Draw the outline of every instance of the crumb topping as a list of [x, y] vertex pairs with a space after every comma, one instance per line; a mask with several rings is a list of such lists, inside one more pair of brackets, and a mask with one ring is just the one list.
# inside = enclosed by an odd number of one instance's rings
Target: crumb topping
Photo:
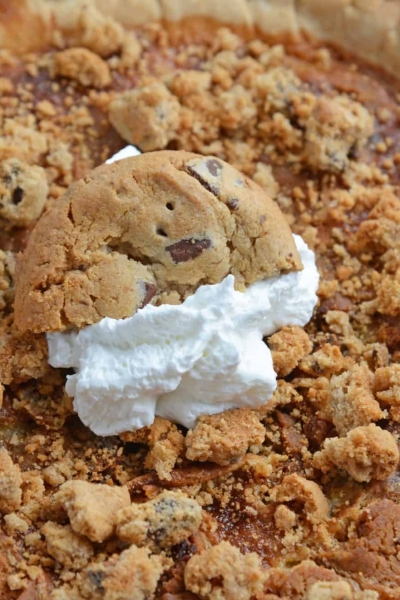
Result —
[[[337, 50], [305, 39], [283, 45], [273, 40], [246, 39], [226, 28], [217, 30], [211, 41], [183, 43], [163, 25], [151, 24], [129, 31], [85, 2], [72, 16], [69, 32], [53, 31], [53, 45], [41, 53], [19, 56], [0, 50], [0, 404], [0, 511], [4, 522], [0, 542], [0, 596], [6, 600], [156, 599], [175, 600], [232, 598], [368, 600], [398, 597], [400, 587], [397, 545], [400, 500], [397, 482], [400, 382], [399, 274], [400, 270], [399, 123], [399, 83]], [[279, 380], [269, 407], [202, 418], [191, 433], [161, 418], [144, 431], [97, 439], [79, 422], [64, 391], [67, 372], [49, 368], [45, 336], [17, 331], [13, 315], [15, 255], [25, 248], [39, 214], [60, 205], [66, 189], [122, 147], [127, 140], [144, 150], [181, 149], [226, 161], [258, 183], [280, 207], [288, 224], [316, 253], [320, 273], [319, 304], [307, 328], [289, 327], [268, 338]], [[187, 166], [199, 192], [209, 194], [223, 206], [228, 219], [242, 236], [242, 215], [223, 178], [205, 170], [202, 159]], [[240, 269], [248, 272], [254, 234], [245, 232]], [[179, 302], [186, 291], [172, 286], [159, 302]], [[74, 262], [74, 291], [86, 273], [87, 263]], [[185, 256], [186, 247], [172, 247], [171, 260]], [[57, 220], [43, 233], [46, 244], [58, 227]], [[87, 299], [90, 305], [99, 294], [91, 288]], [[125, 245], [116, 248], [129, 264]], [[59, 273], [50, 274], [56, 291]], [[144, 301], [144, 288], [140, 288], [138, 304]]]

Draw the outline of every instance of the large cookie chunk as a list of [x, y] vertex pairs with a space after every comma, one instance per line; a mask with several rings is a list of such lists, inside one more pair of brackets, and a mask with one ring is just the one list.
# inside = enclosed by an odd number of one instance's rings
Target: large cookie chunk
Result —
[[219, 283], [229, 272], [235, 276], [237, 290], [242, 290], [259, 279], [303, 268], [290, 229], [278, 207], [259, 186], [219, 159], [182, 152], [165, 151], [146, 154], [97, 168], [85, 178], [72, 185], [40, 220], [32, 234], [26, 249], [17, 261], [15, 314], [17, 326], [23, 331], [30, 330], [35, 332], [60, 331], [99, 322], [103, 317], [126, 318], [148, 303], [180, 303], [201, 285]]

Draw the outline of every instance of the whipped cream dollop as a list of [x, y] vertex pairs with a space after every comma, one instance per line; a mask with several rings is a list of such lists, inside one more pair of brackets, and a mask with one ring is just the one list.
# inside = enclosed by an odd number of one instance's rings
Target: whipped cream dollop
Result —
[[127, 146], [123, 148], [106, 161], [105, 164], [111, 164], [114, 162], [127, 158], [139, 155], [141, 154], [140, 150], [134, 146], [130, 145]]
[[231, 408], [247, 407], [256, 408], [266, 404], [276, 389], [276, 378], [270, 350], [262, 339], [286, 325], [305, 325], [310, 319], [317, 301], [318, 275], [314, 254], [299, 236], [294, 236], [304, 267], [302, 271], [285, 274], [257, 282], [242, 292], [234, 290], [234, 278], [231, 274], [218, 284], [201, 286], [180, 305], [146, 306], [130, 318], [118, 320], [107, 318], [78, 332], [48, 334], [49, 362], [53, 367], [74, 368], [75, 374], [67, 377], [66, 391], [74, 400], [74, 408], [85, 425], [98, 435], [106, 436], [134, 430], [151, 425], [156, 414], [192, 429], [201, 414], [215, 414]]

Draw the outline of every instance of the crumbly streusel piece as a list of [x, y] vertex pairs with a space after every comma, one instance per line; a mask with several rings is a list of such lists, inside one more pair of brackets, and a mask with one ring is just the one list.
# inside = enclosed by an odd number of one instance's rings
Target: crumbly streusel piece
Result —
[[171, 566], [172, 560], [161, 554], [152, 556], [147, 548], [139, 548], [133, 545], [119, 555], [114, 555], [104, 563], [94, 563], [88, 566], [84, 573], [78, 588], [83, 597], [92, 600], [153, 600], [157, 584], [163, 572]]
[[289, 374], [299, 363], [302, 359], [312, 351], [313, 345], [307, 333], [301, 327], [295, 326], [283, 327], [283, 328], [269, 338], [268, 343], [272, 353], [274, 367], [279, 377], [283, 377]]
[[83, 4], [78, 10], [75, 27], [68, 41], [74, 46], [82, 46], [90, 50], [97, 55], [103, 57], [107, 57], [120, 50], [126, 36], [124, 28], [116, 21], [105, 15], [94, 6], [87, 4]]
[[225, 465], [242, 457], [251, 445], [257, 445], [263, 442], [265, 435], [265, 429], [254, 412], [245, 408], [226, 411], [222, 413], [210, 416], [204, 415], [200, 417], [194, 429], [188, 432], [185, 439], [186, 449], [186, 457], [194, 461], [210, 461], [221, 465]]
[[278, 486], [271, 491], [271, 497], [274, 502], [288, 502], [297, 501], [302, 503], [307, 517], [311, 522], [318, 522], [325, 519], [329, 513], [329, 503], [318, 484], [315, 482], [304, 478], [295, 473], [286, 476]]
[[176, 136], [179, 124], [180, 112], [180, 105], [176, 98], [171, 94], [166, 86], [159, 81], [134, 90], [130, 90], [119, 95], [110, 103], [110, 121], [121, 136], [130, 143], [139, 147], [143, 152], [147, 152], [163, 148]]
[[335, 466], [344, 470], [358, 482], [368, 482], [374, 479], [383, 480], [389, 477], [396, 469], [399, 459], [399, 453], [397, 445], [391, 433], [373, 424], [369, 425], [358, 427], [352, 430], [343, 438], [329, 438], [325, 440], [323, 449], [314, 455], [314, 466], [325, 472], [329, 471]]
[[15, 255], [11, 252], [5, 252], [0, 249], [0, 311], [4, 310], [4, 308], [12, 303], [14, 296], [14, 283], [13, 283], [15, 267]]
[[393, 420], [398, 421], [400, 420], [400, 364], [393, 364], [389, 366], [378, 368], [374, 374], [374, 392], [383, 405], [389, 408]]
[[22, 496], [22, 481], [21, 472], [18, 464], [14, 464], [9, 454], [6, 449], [2, 447], [0, 450], [0, 512], [4, 514], [12, 513], [20, 507]]
[[317, 565], [313, 560], [305, 560], [291, 569], [270, 569], [267, 573], [267, 578], [264, 590], [268, 592], [274, 593], [280, 598], [287, 598], [291, 600], [304, 600], [307, 592], [317, 582], [330, 582], [341, 581], [341, 577], [333, 570]]
[[185, 540], [197, 531], [202, 519], [202, 510], [198, 503], [181, 492], [173, 492], [165, 491], [151, 501], [141, 504], [133, 504], [118, 511], [116, 515], [116, 532], [121, 541], [140, 546], [148, 546], [153, 552], [168, 548]]
[[307, 592], [303, 600], [378, 600], [379, 596], [378, 592], [371, 590], [359, 591], [355, 591], [348, 582], [341, 580], [343, 581], [325, 582], [317, 582], [312, 585]]
[[224, 541], [219, 544], [204, 551], [190, 558], [185, 568], [184, 577], [186, 588], [206, 600], [249, 600], [259, 592], [261, 592], [265, 576], [260, 558], [255, 552], [244, 555], [235, 547]]
[[57, 53], [54, 59], [54, 75], [75, 80], [85, 87], [92, 87], [100, 89], [108, 86], [111, 82], [111, 77], [109, 68], [106, 62], [96, 54], [85, 48], [70, 48]]
[[338, 376], [333, 376], [330, 381], [330, 408], [332, 412], [332, 418], [339, 435], [344, 435], [356, 427], [369, 425], [372, 421], [380, 420], [384, 415], [372, 392], [373, 380], [373, 376], [366, 365], [355, 365], [349, 370]]
[[176, 425], [167, 420], [160, 417], [156, 416], [152, 425], [133, 432], [126, 432], [120, 435], [121, 439], [127, 442], [138, 443], [148, 445], [150, 448], [145, 460], [145, 468], [155, 470], [160, 479], [167, 480], [171, 480], [171, 472], [174, 467], [179, 456], [184, 453], [185, 445], [184, 436]]
[[64, 507], [68, 514], [72, 528], [77, 533], [83, 535], [95, 542], [102, 542], [112, 535], [115, 529], [115, 518], [118, 510], [130, 504], [130, 496], [127, 487], [111, 487], [107, 485], [89, 483], [85, 481], [73, 480], [64, 483], [55, 496], [56, 501]]
[[46, 173], [44, 169], [38, 166], [32, 166], [25, 163], [16, 158], [10, 158], [0, 162], [0, 219], [3, 227], [9, 228], [14, 227], [27, 227], [39, 218], [43, 210], [47, 198], [48, 188]]
[[334, 171], [343, 171], [349, 163], [349, 155], [352, 150], [363, 147], [373, 132], [374, 126], [374, 118], [361, 103], [356, 102], [345, 96], [338, 96], [334, 98], [322, 97], [317, 99], [311, 115], [305, 120], [305, 140], [304, 159], [309, 166], [322, 170]]
[[45, 537], [47, 550], [49, 554], [65, 567], [69, 569], [78, 570], [86, 566], [94, 553], [92, 544], [84, 537], [74, 532], [70, 525], [62, 526], [56, 523], [49, 521], [42, 527], [41, 532]]
[[400, 506], [388, 499], [381, 499], [370, 503], [356, 515], [354, 523], [349, 531], [348, 540], [342, 544], [336, 545], [324, 552], [324, 563], [335, 569], [343, 575], [358, 583], [362, 589], [374, 589], [384, 596], [389, 590], [389, 598], [392, 592], [395, 598], [400, 585], [398, 550], [398, 541], [400, 534]]

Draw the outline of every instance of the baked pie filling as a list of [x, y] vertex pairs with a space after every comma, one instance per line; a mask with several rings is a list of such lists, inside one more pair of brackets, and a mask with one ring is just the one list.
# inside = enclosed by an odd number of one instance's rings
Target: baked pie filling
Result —
[[[337, 46], [317, 41], [307, 35], [269, 37], [249, 27], [221, 25], [211, 19], [193, 18], [174, 25], [153, 21], [127, 28], [92, 5], [76, 3], [70, 26], [46, 25], [41, 50], [0, 49], [0, 328], [0, 376], [2, 399], [0, 414], [0, 596], [6, 600], [155, 599], [165, 600], [390, 599], [400, 598], [398, 447], [400, 407], [400, 87], [395, 77]], [[78, 417], [64, 386], [73, 369], [50, 367], [46, 333], [78, 331], [107, 317], [125, 319], [144, 306], [182, 305], [203, 286], [218, 284], [231, 272], [240, 291], [265, 278], [302, 268], [289, 228], [314, 251], [319, 273], [318, 304], [305, 327], [293, 321], [265, 337], [277, 377], [276, 391], [264, 406], [243, 407], [199, 417], [191, 429], [157, 415], [152, 425], [111, 436], [95, 435]], [[91, 172], [128, 144], [136, 146], [145, 155]], [[14, 1], [0, 15], [12, 32]], [[142, 203], [130, 203], [141, 189]], [[32, 37], [39, 26], [32, 16]]]

